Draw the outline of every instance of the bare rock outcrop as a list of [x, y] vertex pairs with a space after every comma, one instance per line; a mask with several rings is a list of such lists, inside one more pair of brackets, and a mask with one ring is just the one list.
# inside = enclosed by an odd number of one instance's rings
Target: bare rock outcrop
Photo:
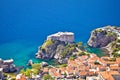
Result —
[[92, 47], [99, 48], [105, 47], [110, 43], [116, 40], [118, 36], [117, 32], [118, 34], [118, 32], [115, 28], [111, 26], [106, 26], [108, 27], [99, 28], [92, 31], [91, 34], [90, 38], [88, 42], [88, 45]]
[[0, 59], [0, 68], [4, 69], [3, 70], [3, 72], [9, 73], [16, 72], [16, 67], [13, 62], [15, 61], [13, 59], [5, 60]]

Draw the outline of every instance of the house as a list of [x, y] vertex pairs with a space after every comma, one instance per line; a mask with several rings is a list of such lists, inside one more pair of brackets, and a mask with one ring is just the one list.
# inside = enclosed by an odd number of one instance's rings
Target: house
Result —
[[51, 75], [55, 75], [53, 74], [60, 71], [58, 69], [53, 67], [54, 68], [50, 68], [49, 71], [50, 76]]
[[67, 78], [69, 78], [73, 77], [74, 73], [74, 69], [75, 70], [72, 66], [67, 66], [65, 72], [67, 76]]
[[52, 76], [56, 79], [56, 80], [61, 78], [65, 78], [63, 77], [62, 76], [60, 73], [56, 72], [55, 73], [54, 72]]
[[43, 74], [47, 74], [49, 71], [49, 69], [47, 68], [43, 68]]
[[90, 76], [94, 76], [95, 74], [95, 72], [93, 71], [89, 71], [88, 74]]
[[98, 76], [100, 80], [119, 80], [120, 79], [120, 75], [118, 71], [102, 71], [104, 72], [99, 72], [99, 75]]
[[62, 78], [65, 78], [66, 74], [65, 70], [67, 69], [64, 67], [62, 67], [58, 69], [58, 71], [61, 75]]
[[118, 66], [110, 66], [110, 70], [113, 71], [119, 71], [120, 73], [120, 67]]
[[79, 74], [79, 77], [83, 79], [85, 79], [88, 75], [89, 74], [85, 71], [81, 71]]
[[116, 58], [116, 62], [120, 67], [120, 58]]
[[86, 80], [98, 80], [100, 79], [96, 76], [90, 76], [86, 77]]
[[16, 80], [27, 80], [25, 76], [26, 75], [20, 74], [19, 73], [16, 77]]
[[106, 71], [107, 69], [105, 66], [101, 65], [97, 65], [97, 69], [96, 67], [97, 71]]
[[90, 58], [93, 58], [98, 56], [95, 54], [90, 54]]

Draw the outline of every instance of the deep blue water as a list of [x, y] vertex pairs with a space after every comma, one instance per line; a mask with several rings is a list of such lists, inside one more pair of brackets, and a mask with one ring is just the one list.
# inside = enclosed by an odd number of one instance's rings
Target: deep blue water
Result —
[[29, 58], [33, 58], [34, 60], [34, 55], [37, 51], [37, 47], [42, 44], [46, 38], [47, 35], [60, 31], [71, 31], [75, 33], [75, 37], [76, 41], [83, 41], [84, 43], [88, 40], [90, 33], [90, 31], [98, 27], [101, 27], [107, 25], [111, 25], [120, 26], [120, 0], [0, 0], [0, 57], [1, 57], [5, 59], [10, 58], [14, 58], [16, 63], [19, 63], [19, 65], [24, 64], [27, 62], [24, 60], [28, 60]]

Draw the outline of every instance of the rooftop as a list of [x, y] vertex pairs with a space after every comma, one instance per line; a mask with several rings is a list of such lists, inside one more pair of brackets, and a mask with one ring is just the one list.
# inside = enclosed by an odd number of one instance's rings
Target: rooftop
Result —
[[103, 78], [103, 79], [108, 80], [114, 80], [113, 74], [114, 75], [119, 75], [119, 72], [117, 71], [103, 71], [105, 72], [100, 72], [100, 73]]
[[74, 35], [74, 33], [72, 32], [60, 32], [47, 36], [50, 37], [54, 36], [58, 37], [64, 35]]

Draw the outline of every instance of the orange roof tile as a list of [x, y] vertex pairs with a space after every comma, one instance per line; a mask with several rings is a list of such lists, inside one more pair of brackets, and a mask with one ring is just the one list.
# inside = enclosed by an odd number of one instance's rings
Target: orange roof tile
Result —
[[50, 68], [49, 70], [49, 74], [52, 74], [56, 72], [58, 70], [55, 68]]
[[27, 80], [25, 76], [23, 75], [22, 75], [20, 80]]
[[93, 71], [89, 71], [88, 73], [90, 76], [94, 75], [94, 72]]
[[114, 80], [113, 76], [111, 75], [118, 75], [120, 73], [117, 71], [105, 71], [103, 72], [99, 72], [100, 75], [106, 80]]
[[120, 67], [118, 66], [110, 66], [110, 69], [120, 69]]
[[80, 77], [81, 76], [87, 75], [87, 72], [83, 71], [81, 71], [80, 73]]
[[60, 77], [61, 75], [61, 74], [56, 72], [52, 75], [55, 77]]
[[43, 71], [44, 72], [48, 72], [50, 70], [48, 68], [44, 68]]
[[95, 54], [90, 54], [91, 57], [97, 57], [97, 55]]
[[116, 58], [116, 62], [119, 63], [120, 63], [120, 58]]
[[89, 57], [85, 55], [84, 55], [80, 57], [83, 59], [87, 59]]

